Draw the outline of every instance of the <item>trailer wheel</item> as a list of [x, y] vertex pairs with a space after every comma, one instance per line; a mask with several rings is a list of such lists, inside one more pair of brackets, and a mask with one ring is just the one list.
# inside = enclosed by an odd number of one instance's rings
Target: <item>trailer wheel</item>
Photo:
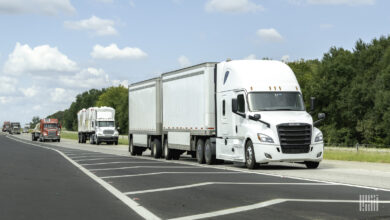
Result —
[[167, 139], [164, 140], [163, 151], [163, 157], [167, 160], [171, 160], [173, 155], [171, 154], [173, 154], [171, 149], [168, 148], [168, 143]]
[[115, 145], [118, 145], [118, 141], [115, 141]]
[[182, 151], [178, 150], [173, 150], [173, 155], [172, 156], [173, 160], [179, 160], [182, 153]]
[[197, 144], [196, 150], [196, 154], [197, 160], [199, 164], [203, 164], [205, 163], [204, 150], [204, 143], [203, 139], [198, 139]]
[[155, 158], [160, 158], [162, 153], [161, 144], [160, 140], [156, 138], [153, 140], [152, 147], [152, 152], [153, 152], [152, 156]]
[[318, 167], [320, 163], [318, 162], [306, 161], [304, 162], [307, 168], [310, 169], [314, 169], [318, 168]]
[[210, 139], [207, 139], [205, 143], [204, 150], [205, 148], [205, 153], [204, 151], [205, 156], [205, 160], [206, 164], [210, 165], [215, 163], [216, 158], [215, 155], [213, 155], [212, 149], [210, 141]]
[[253, 169], [257, 168], [259, 164], [257, 163], [256, 163], [254, 150], [252, 141], [248, 140], [250, 141], [247, 141], [245, 149], [245, 163], [247, 168], [249, 169]]
[[136, 156], [137, 154], [136, 149], [135, 151], [135, 146], [133, 145], [133, 141], [134, 140], [130, 139], [129, 144], [129, 151], [132, 156]]

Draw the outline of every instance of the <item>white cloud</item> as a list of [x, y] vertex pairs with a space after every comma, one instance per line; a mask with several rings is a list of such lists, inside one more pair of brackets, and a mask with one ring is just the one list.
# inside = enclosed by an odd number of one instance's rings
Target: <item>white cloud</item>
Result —
[[278, 31], [273, 28], [268, 28], [270, 29], [260, 29], [256, 32], [258, 36], [259, 36], [261, 40], [268, 42], [279, 42], [283, 41], [283, 37], [278, 33]]
[[93, 51], [91, 52], [91, 56], [96, 59], [138, 59], [147, 57], [147, 55], [145, 52], [138, 48], [134, 48], [126, 47], [120, 50], [116, 44], [111, 44], [110, 46], [104, 47], [100, 45], [96, 45], [93, 47]]
[[68, 99], [68, 94], [64, 88], [56, 88], [50, 93], [51, 99], [54, 102], [60, 102], [64, 100], [64, 99]]
[[250, 0], [209, 0], [206, 4], [204, 9], [208, 12], [218, 12], [239, 13], [252, 12], [261, 11], [265, 9], [262, 5], [258, 4], [255, 3]]
[[335, 26], [332, 24], [320, 24], [320, 28], [324, 30], [331, 29]]
[[115, 1], [113, 0], [97, 0], [98, 2], [107, 3], [112, 3]]
[[305, 1], [309, 4], [326, 5], [348, 5], [352, 6], [363, 5], [373, 5], [375, 4], [375, 0], [307, 0]]
[[78, 68], [76, 63], [63, 54], [55, 47], [51, 47], [48, 45], [43, 45], [32, 48], [28, 44], [22, 45], [17, 43], [14, 50], [8, 57], [8, 59], [5, 63], [3, 69], [4, 73], [15, 75], [19, 75], [23, 73], [52, 72], [67, 72], [76, 71]]
[[76, 88], [89, 89], [94, 88], [99, 89], [101, 88], [110, 86], [110, 82], [108, 74], [105, 73], [103, 69], [99, 69], [93, 68], [89, 67], [91, 68], [84, 69], [74, 75], [71, 76], [67, 75], [60, 76], [59, 79], [60, 83], [70, 88]]
[[5, 76], [0, 76], [0, 94], [5, 94], [7, 95], [12, 94], [16, 92], [16, 85], [18, 81], [17, 79]]
[[39, 91], [39, 88], [35, 86], [28, 88], [22, 88], [20, 89], [24, 95], [25, 97], [29, 97], [29, 98], [33, 97], [37, 95]]
[[123, 81], [119, 80], [112, 80], [112, 85], [116, 87], [118, 86], [122, 86], [126, 88], [127, 88], [129, 84], [128, 80], [121, 80]]
[[75, 12], [75, 9], [70, 2], [70, 0], [0, 0], [0, 13], [7, 14], [13, 14], [32, 13], [36, 14], [55, 15], [62, 13], [67, 13], [67, 14]]
[[251, 54], [246, 57], [242, 59], [246, 60], [256, 60], [256, 55], [255, 54]]
[[181, 67], [183, 68], [191, 65], [191, 63], [187, 57], [183, 55], [179, 57], [177, 61], [179, 62], [180, 66]]
[[286, 63], [287, 62], [289, 61], [290, 57], [289, 55], [284, 55], [281, 57], [281, 61]]
[[112, 20], [106, 19], [102, 19], [98, 17], [94, 16], [91, 16], [91, 18], [83, 20], [77, 21], [65, 21], [63, 25], [67, 28], [77, 30], [85, 30], [93, 33], [100, 36], [110, 35], [114, 35], [118, 34], [117, 30], [114, 28], [115, 22]]

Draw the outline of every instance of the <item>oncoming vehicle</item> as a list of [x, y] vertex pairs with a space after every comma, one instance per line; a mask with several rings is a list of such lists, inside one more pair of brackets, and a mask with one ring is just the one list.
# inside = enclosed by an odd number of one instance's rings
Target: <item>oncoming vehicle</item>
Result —
[[10, 126], [10, 122], [9, 121], [5, 121], [3, 124], [2, 131], [5, 132], [9, 132]]
[[21, 127], [19, 122], [11, 122], [10, 125], [9, 133], [12, 134], [21, 134]]
[[[267, 60], [229, 60], [219, 63], [205, 63], [165, 73], [159, 77], [130, 85], [129, 90], [129, 150], [132, 155], [141, 155], [144, 150], [150, 148], [154, 157], [164, 157], [168, 159], [178, 159], [182, 153], [186, 152], [197, 158], [199, 163], [213, 164], [218, 160], [242, 162], [250, 169], [256, 168], [259, 164], [273, 162], [296, 162], [303, 163], [309, 168], [317, 168], [323, 157], [323, 137], [322, 132], [314, 126], [325, 118], [325, 114], [319, 113], [317, 121], [313, 121], [312, 116], [306, 111], [301, 90], [295, 75], [289, 66], [282, 62]], [[310, 109], [314, 109], [314, 98], [312, 100]]]
[[40, 128], [39, 134], [39, 138], [38, 138], [40, 142], [53, 141], [60, 142], [60, 134], [61, 126], [58, 122], [58, 119], [50, 119], [46, 118], [48, 119], [41, 119], [40, 121], [39, 130]]

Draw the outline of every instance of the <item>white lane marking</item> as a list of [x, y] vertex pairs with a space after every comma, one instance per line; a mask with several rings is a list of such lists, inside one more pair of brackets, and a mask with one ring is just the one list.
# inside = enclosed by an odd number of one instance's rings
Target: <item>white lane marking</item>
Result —
[[130, 159], [128, 158], [127, 158], [123, 157], [125, 158], [120, 158], [120, 156], [110, 156], [106, 157], [96, 158], [91, 159], [87, 159], [73, 160], [77, 162], [88, 161], [101, 160], [108, 159]]
[[58, 153], [62, 156], [72, 164], [78, 168], [88, 176], [98, 183], [99, 184], [116, 197], [142, 217], [146, 219], [160, 220], [160, 218], [139, 204], [121, 192], [117, 189], [88, 170], [80, 165], [60, 151], [55, 149], [25, 142], [14, 139], [16, 141], [24, 143], [30, 145], [50, 150], [52, 150]]
[[103, 158], [113, 158], [113, 156], [101, 155], [88, 155], [86, 156], [71, 156], [72, 159], [75, 160], [93, 159], [94, 158], [98, 159]]
[[152, 173], [132, 174], [125, 175], [107, 176], [100, 177], [100, 178], [104, 179], [121, 178], [130, 177], [145, 176], [152, 175], [169, 174], [243, 174], [239, 172], [154, 172]]
[[[172, 220], [194, 220], [199, 219], [210, 218], [219, 216], [232, 214], [240, 212], [248, 211], [278, 204], [285, 202], [308, 202], [331, 203], [358, 203], [362, 201], [356, 200], [330, 200], [324, 199], [326, 200], [318, 199], [272, 199], [274, 200], [270, 200], [250, 205], [220, 210], [211, 212], [194, 215], [175, 218], [169, 219]], [[390, 204], [390, 201], [378, 201], [378, 203], [385, 204]]]
[[205, 182], [201, 183], [193, 184], [179, 186], [171, 187], [160, 188], [147, 190], [134, 191], [130, 192], [125, 192], [124, 194], [128, 195], [137, 194], [149, 193], [153, 192], [168, 191], [173, 190], [190, 188], [208, 185], [218, 184], [221, 185], [316, 185], [314, 186], [323, 185], [335, 185], [333, 184], [313, 183], [279, 183], [271, 182], [273, 183], [267, 182], [268, 183], [248, 182]]
[[65, 154], [68, 156], [72, 156], [70, 157], [77, 156], [91, 156], [95, 155], [96, 156], [105, 155], [101, 153], [73, 153], [71, 154]]
[[218, 211], [211, 212], [200, 214], [182, 217], [170, 219], [173, 220], [193, 220], [198, 219], [209, 218], [218, 216], [231, 214], [239, 212], [247, 211], [251, 210], [265, 207], [285, 202], [285, 199], [272, 199], [274, 200], [270, 200], [250, 205], [233, 208], [220, 210]]
[[136, 162], [104, 162], [96, 163], [82, 164], [83, 166], [98, 165], [116, 164], [140, 164], [144, 163], [149, 164], [147, 163], [153, 164], [162, 163], [166, 163], [164, 162], [159, 162], [155, 161], [151, 162], [152, 161], [148, 161], [142, 162], [138, 161]]
[[90, 169], [90, 171], [99, 171], [116, 170], [130, 169], [139, 168], [169, 168], [188, 169], [204, 169], [201, 167], [183, 166], [132, 166], [130, 167], [122, 167], [108, 168], [104, 168]]

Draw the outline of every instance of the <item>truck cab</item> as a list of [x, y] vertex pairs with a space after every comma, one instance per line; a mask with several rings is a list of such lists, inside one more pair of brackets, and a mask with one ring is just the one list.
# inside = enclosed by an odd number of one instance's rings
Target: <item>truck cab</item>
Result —
[[314, 125], [324, 118], [324, 114], [319, 115], [319, 121], [313, 122], [312, 116], [306, 111], [300, 87], [292, 70], [285, 64], [279, 61], [251, 60], [239, 60], [219, 63], [217, 67], [218, 74], [217, 85], [217, 122], [216, 155], [217, 159], [240, 162], [244, 162], [248, 168], [255, 168], [258, 164], [272, 162], [302, 162], [309, 168], [316, 168], [323, 157], [323, 141], [322, 132]]
[[9, 132], [11, 134], [20, 134], [21, 132], [21, 127], [19, 122], [11, 122]]
[[60, 142], [60, 134], [61, 126], [58, 122], [58, 119], [41, 119], [40, 122], [39, 129], [40, 127], [39, 141], [42, 142], [51, 141]]
[[101, 119], [99, 119], [92, 123], [96, 123], [94, 126], [95, 130], [95, 134], [94, 137], [96, 141], [97, 144], [100, 144], [101, 142], [105, 142], [108, 144], [113, 144], [117, 145], [118, 143], [118, 138], [119, 134], [115, 127], [115, 121], [111, 120]]
[[2, 131], [5, 132], [9, 132], [10, 127], [10, 123], [11, 122], [7, 121], [3, 123], [3, 126]]

